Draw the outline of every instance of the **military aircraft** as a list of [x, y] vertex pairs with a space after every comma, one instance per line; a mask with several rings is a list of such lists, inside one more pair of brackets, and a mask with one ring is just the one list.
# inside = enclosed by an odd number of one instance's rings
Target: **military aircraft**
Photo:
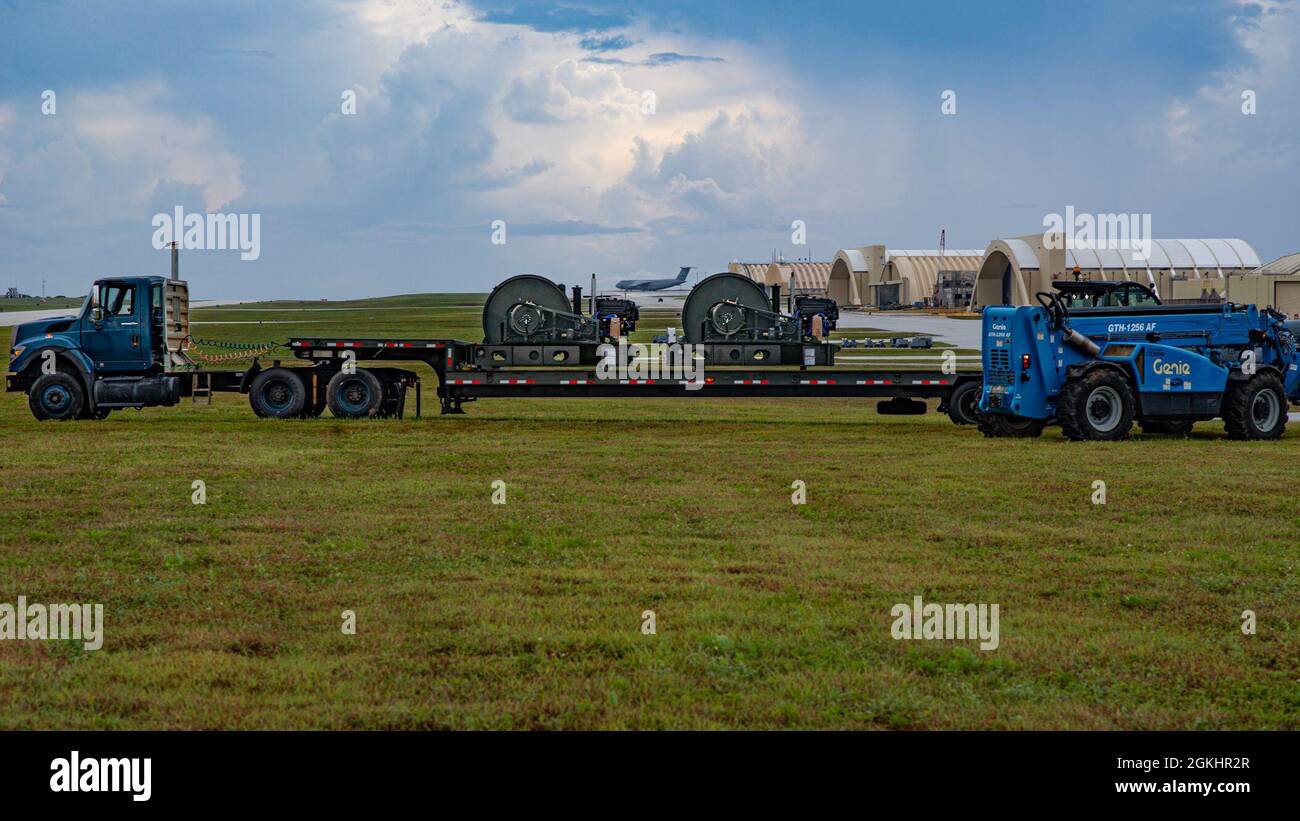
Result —
[[676, 278], [656, 279], [628, 279], [617, 282], [615, 287], [620, 290], [631, 291], [660, 291], [683, 285], [693, 267], [683, 266]]

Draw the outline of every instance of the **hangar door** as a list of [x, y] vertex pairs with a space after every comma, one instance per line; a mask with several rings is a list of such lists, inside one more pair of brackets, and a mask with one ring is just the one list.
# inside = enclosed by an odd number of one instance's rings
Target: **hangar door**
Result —
[[880, 305], [895, 304], [899, 302], [899, 293], [900, 287], [898, 282], [893, 284], [882, 284], [874, 286], [876, 293], [876, 305]]
[[1300, 282], [1276, 282], [1274, 295], [1275, 303], [1275, 309], [1283, 313], [1289, 318], [1300, 316]]

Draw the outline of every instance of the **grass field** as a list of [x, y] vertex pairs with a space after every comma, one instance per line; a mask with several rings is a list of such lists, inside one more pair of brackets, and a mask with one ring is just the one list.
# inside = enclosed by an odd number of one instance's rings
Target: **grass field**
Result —
[[[0, 641], [0, 728], [1300, 728], [1300, 521], [1294, 493], [1300, 429], [1273, 443], [1227, 442], [1218, 423], [1203, 423], [1188, 440], [1135, 436], [1130, 442], [1070, 444], [1052, 430], [1040, 440], [987, 440], [938, 416], [882, 417], [864, 400], [487, 400], [467, 405], [468, 415], [385, 421], [257, 421], [241, 396], [219, 396], [214, 406], [118, 412], [103, 422], [35, 423], [19, 394], [0, 396], [0, 602], [101, 602], [106, 614], [104, 649], [86, 652], [79, 642]], [[361, 303], [277, 303], [195, 311], [195, 336], [255, 342], [303, 334], [480, 337], [480, 295], [426, 295]], [[921, 594], [926, 602], [998, 603], [1001, 646], [985, 653], [972, 641], [895, 641], [890, 609]], [[425, 371], [425, 410], [436, 409], [433, 373]], [[1242, 635], [1242, 611], [1257, 613], [1258, 634]], [[807, 483], [807, 505], [791, 505], [793, 481]], [[641, 633], [642, 611], [656, 612], [657, 635]], [[1107, 504], [1092, 505], [1093, 481], [1107, 482]], [[356, 612], [356, 635], [342, 634], [342, 610]], [[207, 504], [191, 504], [193, 481], [206, 482]], [[491, 504], [492, 482], [505, 481], [506, 505]], [[648, 314], [639, 337], [668, 321]]]
[[84, 297], [49, 297], [44, 299], [37, 297], [23, 297], [14, 299], [0, 298], [0, 313], [9, 312], [28, 311], [50, 309], [71, 309], [75, 311], [84, 301]]

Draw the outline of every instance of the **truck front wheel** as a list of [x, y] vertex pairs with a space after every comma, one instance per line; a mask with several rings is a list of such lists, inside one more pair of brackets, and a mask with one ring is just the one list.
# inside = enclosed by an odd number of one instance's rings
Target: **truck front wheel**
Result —
[[287, 368], [273, 368], [259, 374], [252, 382], [249, 392], [250, 405], [257, 416], [264, 418], [294, 418], [302, 415], [307, 402], [306, 388], [302, 380]]
[[1090, 440], [1112, 441], [1125, 438], [1130, 432], [1135, 417], [1135, 404], [1132, 390], [1126, 376], [1110, 368], [1097, 368], [1080, 377], [1070, 379], [1063, 385], [1058, 403], [1058, 418], [1066, 437], [1075, 441]]
[[1288, 401], [1282, 381], [1273, 372], [1258, 373], [1245, 382], [1235, 382], [1230, 385], [1223, 401], [1222, 414], [1228, 436], [1233, 439], [1244, 440], [1263, 440], [1280, 438], [1284, 432], [1287, 420]]
[[37, 420], [64, 420], [75, 419], [81, 416], [85, 402], [85, 395], [80, 381], [69, 374], [57, 372], [39, 377], [32, 385], [28, 392], [30, 409]]

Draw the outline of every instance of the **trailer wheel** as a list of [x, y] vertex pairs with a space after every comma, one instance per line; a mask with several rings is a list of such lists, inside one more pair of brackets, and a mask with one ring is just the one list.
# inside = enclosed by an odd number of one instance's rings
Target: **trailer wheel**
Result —
[[285, 368], [273, 368], [259, 374], [252, 382], [249, 393], [249, 400], [255, 415], [264, 418], [278, 418], [282, 419], [298, 417], [302, 414], [306, 405], [306, 388], [301, 379], [290, 370]]
[[1245, 382], [1232, 383], [1224, 397], [1222, 413], [1225, 423], [1225, 430], [1230, 438], [1240, 440], [1266, 440], [1279, 438], [1283, 435], [1287, 420], [1288, 402], [1283, 384], [1275, 373], [1263, 372], [1255, 375]]
[[1030, 438], [1040, 436], [1048, 420], [1002, 414], [986, 413], [979, 415], [976, 423], [980, 432], [986, 437], [1011, 438]]
[[1126, 377], [1112, 368], [1096, 368], [1081, 377], [1069, 379], [1062, 388], [1057, 411], [1063, 432], [1067, 438], [1078, 441], [1090, 440], [1111, 441], [1125, 438], [1130, 432], [1135, 417], [1135, 404], [1132, 390]]
[[973, 380], [962, 383], [956, 387], [948, 400], [948, 415], [953, 423], [959, 425], [973, 425], [979, 423], [979, 415], [977, 405], [982, 389], [982, 382]]
[[43, 375], [34, 382], [28, 392], [30, 409], [36, 419], [43, 421], [48, 420], [66, 420], [79, 418], [82, 414], [85, 403], [85, 393], [79, 380], [67, 373], [58, 372]]
[[1146, 434], [1158, 434], [1178, 436], [1187, 436], [1192, 431], [1195, 424], [1194, 420], [1140, 420], [1141, 429]]
[[367, 369], [357, 369], [354, 373], [348, 374], [341, 372], [332, 377], [327, 387], [327, 403], [333, 415], [339, 418], [365, 418], [377, 415], [383, 407], [385, 396], [383, 386], [378, 378]]

